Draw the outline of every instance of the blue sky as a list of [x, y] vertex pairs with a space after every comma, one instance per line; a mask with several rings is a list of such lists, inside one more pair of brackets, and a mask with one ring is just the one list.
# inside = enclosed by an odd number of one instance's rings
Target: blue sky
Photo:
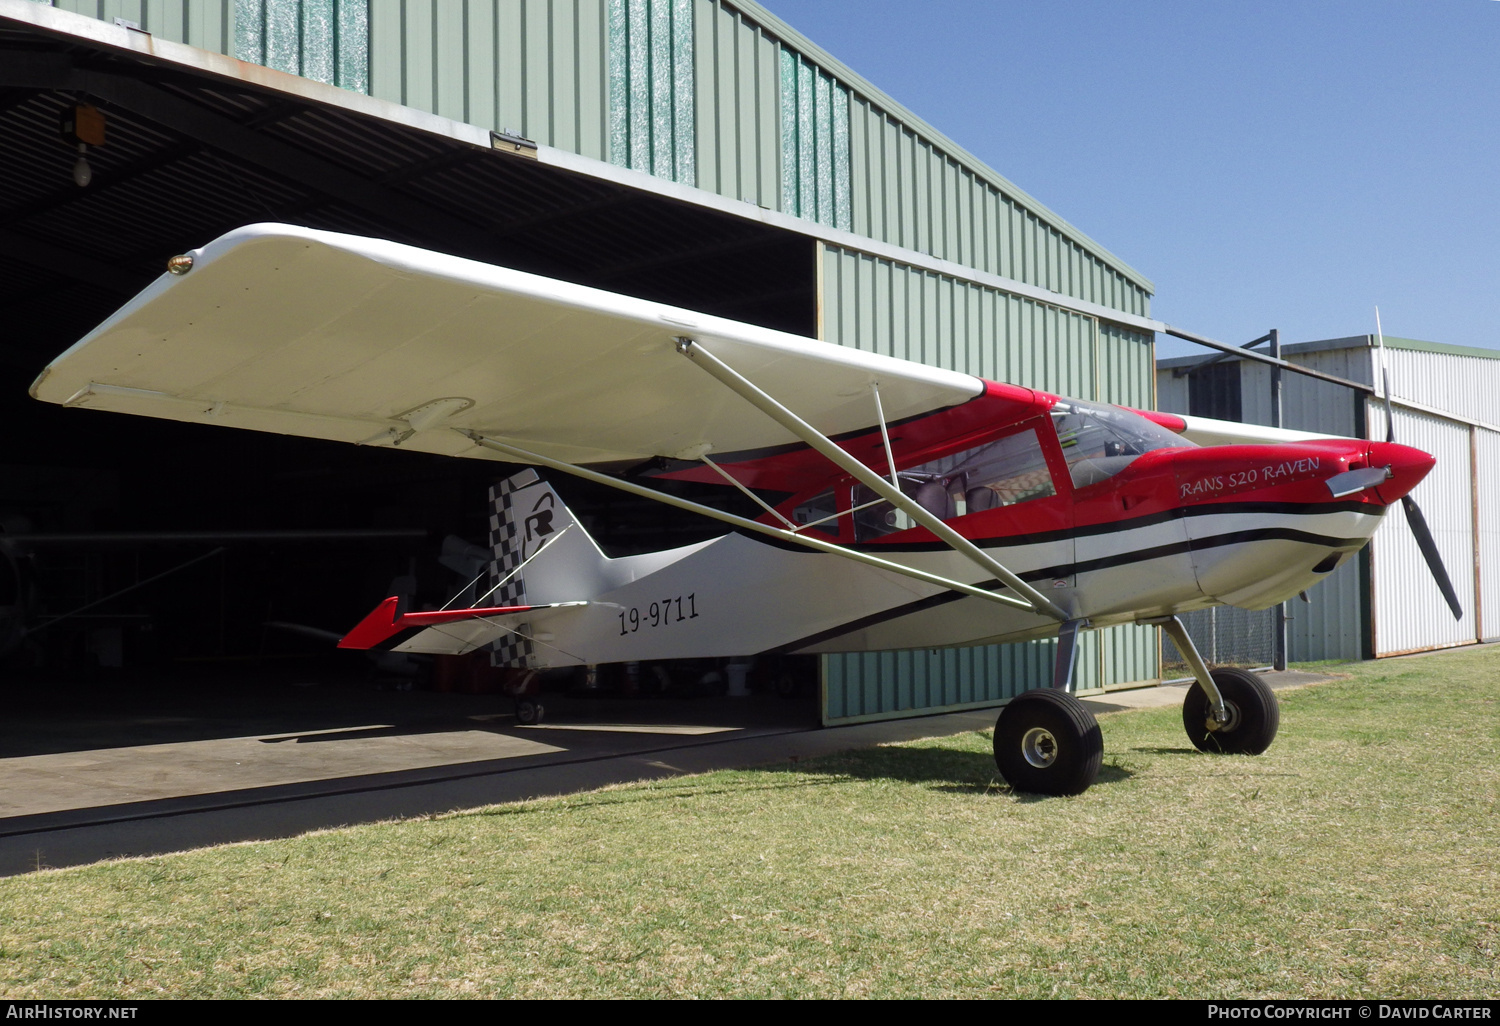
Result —
[[[1493, 0], [904, 0], [764, 0], [766, 6], [881, 89], [1155, 282], [1154, 315], [1170, 324], [1237, 343], [1277, 326], [1286, 342], [1372, 332], [1378, 304], [1386, 334], [1500, 349], [1500, 3]], [[1162, 355], [1206, 351], [1160, 338]]]

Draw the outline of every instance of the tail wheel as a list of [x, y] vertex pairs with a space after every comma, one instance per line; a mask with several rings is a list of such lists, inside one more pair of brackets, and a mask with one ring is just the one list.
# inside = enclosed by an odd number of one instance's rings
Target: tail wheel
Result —
[[1208, 697], [1200, 684], [1194, 683], [1183, 705], [1183, 722], [1190, 741], [1200, 750], [1213, 753], [1259, 755], [1270, 746], [1279, 729], [1279, 706], [1271, 688], [1258, 675], [1236, 668], [1222, 668], [1211, 671], [1212, 680], [1222, 695], [1230, 715], [1226, 723], [1214, 724]]
[[1071, 795], [1083, 792], [1095, 781], [1101, 766], [1103, 749], [1101, 731], [1091, 711], [1069, 693], [1045, 687], [1026, 692], [1011, 701], [1001, 712], [994, 733], [994, 755], [1000, 774], [1018, 791], [1048, 795]]

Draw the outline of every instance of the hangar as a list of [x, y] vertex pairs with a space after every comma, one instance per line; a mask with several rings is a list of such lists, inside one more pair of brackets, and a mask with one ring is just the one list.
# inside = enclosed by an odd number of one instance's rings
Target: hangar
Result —
[[[36, 370], [160, 273], [166, 259], [242, 224], [272, 220], [385, 238], [1082, 398], [1154, 406], [1152, 283], [751, 0], [291, 0], [0, 0], [0, 302], [6, 311], [0, 405], [24, 441], [6, 456], [4, 514], [12, 655], [78, 668], [259, 657], [276, 648], [268, 622], [347, 628], [398, 578], [415, 578], [419, 597], [441, 602], [454, 579], [435, 559], [443, 537], [482, 541], [492, 466], [72, 411], [31, 403], [25, 390]], [[1050, 678], [1053, 642], [959, 650], [820, 657], [817, 717], [828, 724], [994, 704]], [[1158, 630], [1133, 626], [1088, 635], [1078, 661], [1082, 691], [1157, 679]], [[581, 492], [576, 501], [606, 545], [622, 550], [706, 529], [657, 507]], [[83, 137], [96, 112], [104, 135]]]

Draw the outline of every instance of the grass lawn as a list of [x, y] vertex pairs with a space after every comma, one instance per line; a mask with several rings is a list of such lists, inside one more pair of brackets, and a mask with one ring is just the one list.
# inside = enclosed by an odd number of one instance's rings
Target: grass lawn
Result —
[[0, 993], [7, 997], [869, 996], [874, 997], [1493, 997], [1500, 989], [1500, 818], [1500, 648], [1336, 668], [1346, 679], [1282, 694], [1282, 734], [1263, 757], [1211, 757], [1189, 748], [1176, 710], [1104, 715], [1105, 768], [1097, 785], [1074, 799], [1018, 796], [997, 780], [987, 732], [913, 742], [767, 770], [716, 773], [457, 814], [0, 880]]

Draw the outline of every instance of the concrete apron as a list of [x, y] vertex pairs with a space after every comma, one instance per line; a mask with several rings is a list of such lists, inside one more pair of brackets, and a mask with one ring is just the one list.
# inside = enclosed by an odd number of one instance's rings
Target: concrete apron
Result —
[[[414, 731], [379, 722], [327, 729], [68, 751], [0, 759], [0, 876], [238, 841], [290, 836], [306, 831], [582, 791], [618, 783], [805, 759], [886, 743], [991, 729], [997, 710], [984, 709], [818, 730], [774, 725], [732, 726], [699, 723], [559, 722], [523, 727], [498, 714], [470, 714], [440, 730]], [[1187, 686], [1169, 686], [1108, 693], [1083, 699], [1097, 713], [1182, 705]], [[1295, 672], [1264, 675], [1276, 689], [1314, 683], [1328, 677]]]

